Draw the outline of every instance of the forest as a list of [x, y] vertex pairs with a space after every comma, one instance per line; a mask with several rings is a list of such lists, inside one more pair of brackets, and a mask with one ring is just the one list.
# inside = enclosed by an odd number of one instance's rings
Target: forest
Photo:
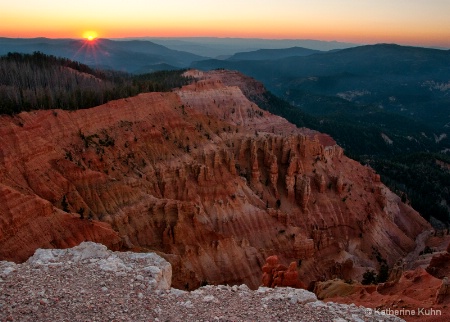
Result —
[[86, 65], [67, 59], [44, 54], [39, 52], [31, 54], [10, 53], [0, 58], [0, 114], [6, 114], [11, 115], [26, 111], [42, 109], [55, 109], [76, 110], [100, 105], [112, 100], [134, 96], [141, 92], [164, 91], [169, 91], [173, 88], [187, 84], [191, 81], [181, 75], [185, 70], [161, 71], [135, 76], [121, 72], [94, 69]]

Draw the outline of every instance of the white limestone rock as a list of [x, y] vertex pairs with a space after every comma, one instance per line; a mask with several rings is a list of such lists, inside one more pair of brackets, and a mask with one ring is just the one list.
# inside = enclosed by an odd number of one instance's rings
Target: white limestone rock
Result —
[[318, 301], [317, 297], [314, 293], [307, 291], [303, 289], [298, 289], [288, 287], [284, 288], [275, 288], [273, 292], [269, 295], [263, 298], [261, 302], [278, 301], [288, 301], [293, 304], [305, 304]]
[[5, 278], [12, 272], [16, 270], [16, 264], [12, 262], [4, 261], [0, 261], [0, 279]]
[[172, 267], [165, 259], [154, 253], [113, 252], [109, 250], [103, 245], [91, 242], [84, 242], [79, 245], [70, 249], [38, 249], [33, 256], [29, 258], [28, 263], [34, 266], [43, 266], [44, 270], [47, 266], [71, 263], [75, 264], [80, 263], [87, 265], [93, 271], [97, 269], [106, 272], [112, 273], [116, 276], [125, 276], [125, 273], [134, 275], [137, 280], [141, 280], [147, 284], [150, 289], [161, 290], [170, 290], [172, 275]]

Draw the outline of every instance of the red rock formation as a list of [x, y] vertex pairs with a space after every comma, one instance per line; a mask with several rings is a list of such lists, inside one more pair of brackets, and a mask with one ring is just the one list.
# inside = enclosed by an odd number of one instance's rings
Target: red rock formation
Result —
[[110, 225], [100, 222], [79, 219], [79, 215], [68, 214], [52, 206], [50, 202], [36, 196], [20, 192], [11, 187], [0, 184], [0, 239], [1, 243], [0, 254], [0, 259], [13, 259], [17, 261], [23, 261], [32, 255], [37, 248], [66, 248], [75, 246], [86, 240], [90, 240], [100, 242], [114, 250], [121, 248], [121, 239], [116, 231], [112, 229]]
[[305, 285], [300, 281], [297, 269], [297, 263], [292, 261], [288, 267], [280, 264], [277, 256], [271, 256], [266, 259], [266, 263], [261, 270], [263, 271], [262, 282], [263, 286], [270, 287], [287, 287], [302, 288], [306, 289]]
[[[374, 171], [347, 158], [331, 138], [308, 129], [299, 129], [285, 120], [260, 109], [242, 93], [260, 93], [263, 86], [236, 73], [220, 71], [202, 74], [203, 80], [171, 93], [150, 93], [116, 101], [91, 109], [72, 111], [39, 111], [0, 117], [0, 200], [0, 259], [22, 261], [38, 247], [68, 247], [85, 240], [101, 242], [111, 247], [130, 247], [141, 251], [152, 250], [158, 252], [172, 263], [174, 271], [173, 280], [175, 286], [193, 288], [205, 281], [212, 283], [246, 284], [256, 288], [261, 282], [261, 267], [266, 257], [276, 253], [282, 262], [303, 261], [297, 272], [303, 282], [332, 277], [336, 263], [344, 263], [349, 259], [354, 263], [348, 274], [354, 278], [377, 261], [370, 255], [374, 244], [390, 265], [415, 247], [415, 236], [428, 226], [420, 216], [374, 178]], [[338, 194], [334, 188], [324, 190], [313, 183], [317, 172], [330, 180], [341, 177], [346, 186]], [[80, 219], [77, 211], [93, 220]]]
[[[391, 309], [389, 310], [403, 309], [407, 312], [414, 311], [415, 315], [405, 314], [401, 317], [408, 321], [447, 321], [450, 317], [450, 289], [447, 277], [437, 277], [430, 274], [430, 268], [445, 266], [441, 260], [435, 260], [447, 254], [448, 236], [436, 236], [436, 232], [427, 232], [418, 236], [418, 243], [416, 249], [409, 254], [405, 259], [401, 259], [392, 267], [388, 281], [382, 284], [365, 286], [353, 281], [333, 280], [315, 283], [315, 291], [319, 298], [325, 298], [326, 300], [343, 303], [354, 303], [358, 305], [364, 305], [379, 310]], [[425, 246], [432, 247], [438, 254], [425, 254], [417, 251]], [[428, 315], [419, 312], [433, 312], [440, 315]], [[440, 265], [435, 266], [436, 262]], [[440, 270], [431, 270], [437, 272]]]
[[326, 188], [326, 183], [325, 176], [322, 174], [316, 174], [315, 180], [318, 187], [318, 189], [320, 193], [324, 193]]
[[[348, 304], [352, 303], [375, 309], [379, 311], [384, 310], [403, 310], [404, 314], [399, 314], [399, 316], [407, 321], [447, 321], [450, 317], [450, 309], [448, 305], [450, 302], [450, 289], [446, 280], [441, 280], [434, 277], [429, 274], [422, 268], [418, 268], [413, 271], [405, 271], [397, 282], [390, 282], [382, 284], [365, 286], [355, 282], [347, 283], [342, 280], [333, 280], [316, 283], [315, 292], [319, 299]], [[433, 310], [440, 312], [440, 315], [431, 316], [419, 312], [427, 312]], [[407, 313], [414, 311], [414, 315]]]
[[311, 194], [311, 190], [310, 181], [309, 177], [305, 175], [301, 176], [302, 175], [297, 175], [296, 178], [296, 189], [297, 201], [299, 205], [300, 206], [301, 206], [303, 211], [306, 211], [308, 207], [308, 202]]
[[275, 155], [271, 155], [271, 160], [269, 165], [270, 173], [269, 177], [271, 186], [273, 189], [273, 191], [275, 198], [279, 199], [278, 186], [277, 188], [278, 182], [278, 165], [277, 158]]
[[436, 293], [436, 297], [435, 302], [437, 304], [442, 304], [450, 294], [450, 283], [448, 279], [448, 277], [444, 277], [440, 286]]
[[442, 279], [445, 277], [449, 277], [450, 275], [450, 252], [449, 254], [450, 247], [450, 243], [449, 243], [445, 250], [436, 253], [432, 255], [431, 259], [427, 267], [426, 266], [426, 271], [432, 275], [440, 279]]
[[336, 180], [336, 190], [338, 194], [341, 194], [343, 192], [344, 186], [344, 180], [342, 174], [343, 173], [339, 173], [339, 174]]

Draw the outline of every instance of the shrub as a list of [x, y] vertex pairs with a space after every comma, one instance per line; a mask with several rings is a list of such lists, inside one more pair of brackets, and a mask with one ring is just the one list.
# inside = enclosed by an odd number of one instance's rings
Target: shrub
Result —
[[367, 270], [363, 275], [363, 279], [361, 283], [364, 285], [376, 284], [377, 279], [377, 275], [376, 275], [375, 271], [371, 270]]

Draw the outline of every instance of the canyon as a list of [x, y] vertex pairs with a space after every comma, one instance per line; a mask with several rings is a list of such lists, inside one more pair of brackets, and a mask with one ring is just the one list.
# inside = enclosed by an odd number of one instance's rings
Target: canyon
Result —
[[305, 128], [298, 128], [285, 120], [262, 109], [249, 99], [266, 91], [261, 84], [236, 72], [221, 70], [206, 72], [192, 70], [185, 73], [195, 79], [193, 83], [170, 92], [144, 94], [111, 102], [94, 108], [74, 111], [53, 110], [26, 112], [13, 116], [0, 116], [0, 260], [24, 262], [39, 248], [69, 248], [85, 241], [101, 243], [114, 250], [157, 253], [173, 265], [172, 287], [191, 290], [206, 284], [245, 284], [255, 290], [261, 285], [262, 269], [267, 257], [277, 255], [281, 264], [296, 262], [299, 280], [307, 287], [335, 278], [360, 280], [367, 269], [379, 270], [381, 259], [390, 267], [416, 248], [416, 237], [431, 227], [418, 213], [382, 184], [374, 170], [349, 158], [330, 136]]

